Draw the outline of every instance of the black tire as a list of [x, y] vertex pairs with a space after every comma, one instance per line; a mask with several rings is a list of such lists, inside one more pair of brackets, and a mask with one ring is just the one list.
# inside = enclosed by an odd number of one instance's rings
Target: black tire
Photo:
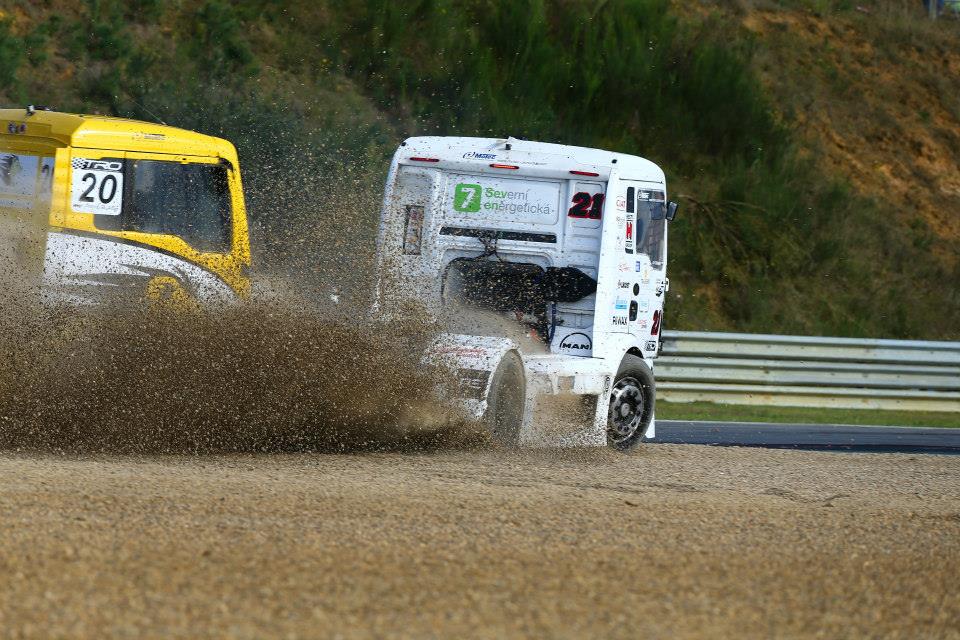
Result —
[[653, 416], [655, 405], [655, 380], [652, 372], [642, 358], [627, 353], [623, 358], [615, 378], [609, 401], [607, 432], [607, 442], [610, 447], [623, 452], [634, 448], [641, 442]]
[[484, 418], [484, 422], [492, 438], [500, 445], [507, 448], [517, 448], [520, 444], [520, 431], [522, 423], [526, 396], [526, 386], [524, 369], [522, 359], [516, 351], [510, 351], [505, 354], [492, 377], [487, 401], [488, 405]]

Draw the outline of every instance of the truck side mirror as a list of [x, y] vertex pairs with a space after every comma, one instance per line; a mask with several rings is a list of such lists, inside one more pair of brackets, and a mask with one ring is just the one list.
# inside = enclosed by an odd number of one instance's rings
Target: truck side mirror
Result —
[[665, 217], [667, 221], [673, 221], [676, 215], [678, 208], [678, 203], [670, 200], [667, 204], [667, 209]]

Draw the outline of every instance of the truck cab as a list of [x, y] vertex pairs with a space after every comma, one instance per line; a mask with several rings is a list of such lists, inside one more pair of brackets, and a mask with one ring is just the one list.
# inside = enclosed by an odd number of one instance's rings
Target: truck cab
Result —
[[5, 290], [17, 285], [27, 293], [40, 293], [44, 303], [95, 304], [118, 298], [189, 304], [195, 302], [227, 302], [249, 295], [250, 246], [236, 149], [227, 141], [168, 126], [119, 118], [63, 113], [30, 107], [23, 109], [0, 109], [0, 266]]
[[417, 137], [406, 140], [395, 154], [388, 177], [378, 239], [377, 312], [389, 316], [414, 307], [441, 321], [446, 330], [430, 353], [458, 371], [461, 403], [470, 415], [485, 421], [495, 438], [508, 445], [605, 445], [627, 450], [655, 432], [653, 363], [658, 351], [667, 278], [667, 225], [677, 206], [667, 201], [664, 172], [644, 158], [607, 151], [509, 138]]

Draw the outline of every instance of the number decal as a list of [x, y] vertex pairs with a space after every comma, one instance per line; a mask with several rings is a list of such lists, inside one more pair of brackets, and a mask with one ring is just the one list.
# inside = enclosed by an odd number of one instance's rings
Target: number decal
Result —
[[[116, 194], [118, 186], [116, 177], [113, 175], [107, 175], [101, 183], [98, 194], [101, 203], [106, 204], [111, 203]], [[105, 194], [106, 185], [110, 185], [110, 189], [109, 196]]]
[[81, 180], [85, 185], [89, 179], [89, 185], [79, 198], [80, 202], [94, 202], [94, 198], [89, 195], [95, 188], [97, 183], [95, 174], [87, 172], [81, 176]]
[[577, 192], [572, 199], [573, 205], [568, 212], [569, 217], [600, 220], [601, 219], [604, 197], [604, 193], [598, 193], [592, 195], [586, 192]]
[[651, 331], [651, 335], [658, 335], [660, 330], [661, 318], [661, 313], [659, 310], [655, 310], [653, 317], [653, 321]]
[[601, 218], [603, 205], [605, 196], [601, 193], [598, 193], [593, 196], [591, 209], [589, 215], [590, 219], [600, 220]]
[[587, 218], [589, 214], [587, 210], [592, 200], [592, 196], [588, 193], [584, 192], [578, 192], [573, 197], [573, 206], [569, 209], [568, 216], [579, 218]]
[[101, 215], [120, 215], [122, 209], [123, 189], [123, 162], [119, 160], [107, 160], [75, 158], [71, 161], [72, 174], [71, 183], [71, 211], [78, 213]]

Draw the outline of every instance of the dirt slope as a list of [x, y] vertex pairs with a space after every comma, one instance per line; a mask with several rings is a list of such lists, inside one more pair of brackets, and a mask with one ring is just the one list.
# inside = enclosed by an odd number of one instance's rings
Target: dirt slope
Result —
[[742, 15], [742, 25], [759, 41], [757, 61], [761, 75], [783, 116], [800, 134], [804, 144], [823, 160], [826, 175], [841, 175], [862, 194], [892, 204], [902, 233], [912, 238], [916, 246], [930, 249], [947, 267], [955, 267], [960, 259], [960, 21], [944, 19], [934, 24], [901, 3], [863, 3], [860, 10], [820, 15], [804, 10], [752, 10]]
[[605, 451], [506, 453], [478, 451], [353, 456], [313, 455], [74, 459], [0, 453], [0, 629], [6, 638], [371, 637], [921, 637], [960, 638], [960, 605], [955, 588], [960, 569], [960, 468], [955, 457], [784, 452], [660, 445], [628, 457]]

